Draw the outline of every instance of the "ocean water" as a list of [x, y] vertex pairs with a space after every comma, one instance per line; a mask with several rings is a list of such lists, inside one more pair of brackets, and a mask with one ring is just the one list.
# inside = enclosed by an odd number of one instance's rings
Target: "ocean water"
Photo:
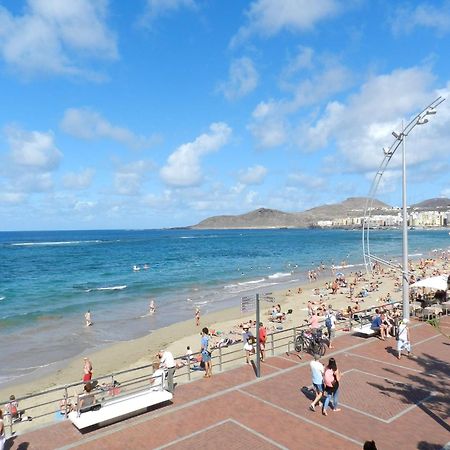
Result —
[[[166, 325], [193, 317], [195, 306], [200, 307], [202, 315], [217, 310], [240, 305], [240, 297], [294, 286], [306, 280], [308, 270], [323, 264], [328, 267], [346, 265], [343, 271], [362, 269], [361, 232], [344, 230], [304, 230], [275, 229], [271, 230], [124, 230], [90, 231], [0, 232], [0, 352], [4, 363], [0, 367], [0, 384], [25, 376], [40, 368], [52, 365], [103, 345], [140, 336]], [[432, 250], [449, 249], [450, 237], [447, 230], [415, 230], [409, 232], [409, 248], [411, 256], [428, 256]], [[397, 258], [401, 253], [401, 230], [371, 231], [371, 251], [379, 256]], [[90, 309], [95, 326], [84, 327], [84, 313]], [[147, 315], [150, 298], [156, 301], [157, 312], [152, 316]], [[137, 265], [141, 270], [132, 270]]]

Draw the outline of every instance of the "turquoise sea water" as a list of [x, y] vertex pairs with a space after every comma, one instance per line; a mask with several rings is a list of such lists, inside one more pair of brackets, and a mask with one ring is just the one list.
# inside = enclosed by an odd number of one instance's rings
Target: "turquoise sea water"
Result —
[[[242, 296], [292, 286], [305, 281], [307, 271], [323, 262], [328, 267], [346, 264], [344, 271], [362, 269], [361, 233], [357, 231], [335, 230], [140, 230], [21, 232], [0, 232], [0, 351], [8, 365], [0, 367], [0, 383], [32, 372], [37, 368], [49, 365], [108, 343], [134, 338], [166, 325], [192, 317], [196, 306], [200, 307], [202, 314], [232, 306], [238, 306]], [[447, 230], [414, 230], [409, 233], [409, 254], [428, 256], [432, 249], [449, 249], [450, 237]], [[397, 230], [371, 232], [371, 251], [379, 256], [398, 257], [401, 253], [401, 232]], [[91, 309], [95, 327], [84, 328], [84, 313]], [[146, 316], [150, 297], [155, 299], [158, 312], [152, 316]], [[139, 271], [132, 270], [135, 265], [140, 267]]]

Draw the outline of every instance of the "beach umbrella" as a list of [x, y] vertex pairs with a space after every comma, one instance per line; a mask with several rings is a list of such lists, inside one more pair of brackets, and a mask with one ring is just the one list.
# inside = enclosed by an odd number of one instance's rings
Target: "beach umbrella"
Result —
[[336, 272], [336, 277], [344, 277], [345, 276], [344, 273], [340, 272], [338, 272], [337, 274]]
[[423, 279], [411, 285], [411, 287], [425, 287], [436, 290], [441, 290], [446, 291], [448, 286], [447, 285], [448, 276], [446, 275], [439, 275], [441, 276], [436, 276]]

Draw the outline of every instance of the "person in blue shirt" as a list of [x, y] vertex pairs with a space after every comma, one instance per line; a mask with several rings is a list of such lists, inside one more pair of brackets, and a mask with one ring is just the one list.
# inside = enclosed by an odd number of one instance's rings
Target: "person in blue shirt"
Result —
[[205, 373], [204, 378], [208, 378], [212, 376], [212, 368], [211, 353], [209, 350], [209, 343], [210, 337], [208, 328], [204, 327], [202, 330], [201, 347], [201, 352], [202, 360], [205, 365]]
[[378, 308], [375, 311], [376, 315], [372, 318], [371, 329], [375, 331], [375, 332], [379, 332], [382, 340], [385, 340], [386, 334], [386, 328], [382, 321]]

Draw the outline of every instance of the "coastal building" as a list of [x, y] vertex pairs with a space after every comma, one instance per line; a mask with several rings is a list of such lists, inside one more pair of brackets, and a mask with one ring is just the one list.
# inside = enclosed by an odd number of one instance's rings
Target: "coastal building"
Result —
[[[427, 211], [413, 211], [408, 214], [408, 225], [412, 227], [427, 228], [437, 228], [450, 226], [450, 211], [442, 211], [431, 210]], [[398, 208], [391, 208], [389, 209], [383, 209], [382, 214], [373, 214], [369, 219], [369, 228], [390, 228], [401, 227], [403, 220], [401, 212]], [[357, 217], [343, 217], [326, 220], [319, 220], [316, 226], [323, 228], [350, 228], [361, 227], [365, 217], [359, 216]]]

